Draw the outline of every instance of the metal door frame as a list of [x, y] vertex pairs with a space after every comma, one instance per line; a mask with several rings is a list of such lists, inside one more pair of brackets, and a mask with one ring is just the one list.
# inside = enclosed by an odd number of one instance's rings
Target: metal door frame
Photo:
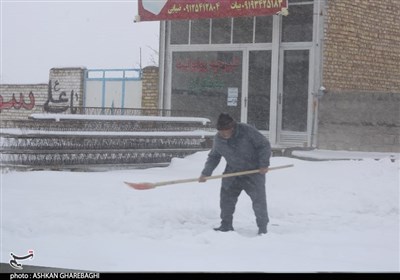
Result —
[[[313, 94], [312, 96], [314, 80], [313, 74], [314, 72], [314, 57], [312, 45], [311, 47], [309, 43], [304, 43], [304, 45], [297, 43], [295, 44], [290, 43], [284, 44], [280, 47], [279, 60], [279, 72], [277, 97], [276, 104], [277, 108], [276, 117], [276, 137], [277, 143], [284, 146], [297, 143], [299, 144], [303, 144], [303, 146], [309, 146], [310, 142], [310, 137], [309, 137], [311, 130], [312, 110]], [[309, 50], [308, 86], [307, 111], [307, 128], [305, 132], [291, 131], [284, 131], [282, 128], [282, 121], [283, 117], [282, 113], [283, 85], [284, 61], [284, 52], [287, 50]]]

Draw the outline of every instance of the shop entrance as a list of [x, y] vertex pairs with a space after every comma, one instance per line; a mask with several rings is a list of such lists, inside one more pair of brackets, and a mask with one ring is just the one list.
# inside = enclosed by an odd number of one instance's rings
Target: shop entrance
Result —
[[310, 147], [313, 118], [313, 92], [320, 82], [319, 71], [321, 67], [319, 58], [320, 54], [319, 35], [321, 31], [319, 22], [320, 10], [319, 1], [305, 0], [289, 0], [289, 16], [264, 16], [178, 21], [172, 21], [162, 26], [168, 36], [162, 66], [165, 70], [162, 98], [163, 107], [174, 110], [190, 110], [191, 114], [208, 118], [215, 124], [219, 112], [228, 112], [237, 120], [254, 126], [268, 138], [273, 146], [279, 147], [298, 146]]
[[[309, 105], [309, 79], [310, 51], [307, 49], [288, 49], [282, 48], [280, 52], [279, 60], [279, 68], [271, 66], [272, 56], [272, 50], [265, 50], [249, 51], [248, 55], [244, 55], [244, 60], [247, 56], [249, 61], [244, 61], [243, 65], [248, 65], [247, 77], [243, 91], [242, 114], [242, 121], [254, 126], [270, 138], [275, 139], [278, 145], [303, 144], [307, 142], [308, 117]], [[271, 76], [273, 70], [278, 72]], [[273, 78], [278, 76], [278, 80]]]

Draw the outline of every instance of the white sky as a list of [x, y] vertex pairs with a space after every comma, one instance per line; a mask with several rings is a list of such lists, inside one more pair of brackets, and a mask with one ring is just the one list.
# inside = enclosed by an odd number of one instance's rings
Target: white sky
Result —
[[18, 84], [31, 83], [47, 83], [50, 69], [54, 67], [85, 67], [89, 69], [106, 68], [140, 68], [140, 48], [142, 53], [142, 67], [158, 64], [159, 30], [159, 22], [146, 22], [134, 23], [134, 18], [137, 13], [137, 1], [103, 1], [87, 0], [83, 1], [57, 0], [44, 1], [26, 0], [0, 0], [1, 14], [1, 83], [14, 83]]

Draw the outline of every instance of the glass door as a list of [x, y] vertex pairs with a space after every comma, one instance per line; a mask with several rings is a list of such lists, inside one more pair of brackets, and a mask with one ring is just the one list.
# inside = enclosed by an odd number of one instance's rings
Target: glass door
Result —
[[247, 106], [247, 123], [254, 126], [259, 130], [269, 131], [270, 109], [271, 76], [271, 50], [266, 51], [249, 51], [248, 74], [248, 89], [247, 96], [244, 100], [244, 106]]
[[278, 93], [278, 142], [282, 143], [291, 141], [296, 142], [307, 142], [307, 134], [309, 94], [310, 50], [308, 49], [281, 49], [280, 85], [280, 89]]

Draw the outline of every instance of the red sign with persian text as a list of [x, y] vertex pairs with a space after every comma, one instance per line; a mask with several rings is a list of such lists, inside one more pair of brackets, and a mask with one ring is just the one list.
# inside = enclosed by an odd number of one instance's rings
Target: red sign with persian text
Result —
[[190, 19], [215, 18], [251, 16], [257, 16], [279, 14], [279, 13], [286, 14], [288, 5], [287, 0], [210, 0], [138, 0], [138, 9], [139, 15], [136, 21], [154, 21], [167, 20]]

